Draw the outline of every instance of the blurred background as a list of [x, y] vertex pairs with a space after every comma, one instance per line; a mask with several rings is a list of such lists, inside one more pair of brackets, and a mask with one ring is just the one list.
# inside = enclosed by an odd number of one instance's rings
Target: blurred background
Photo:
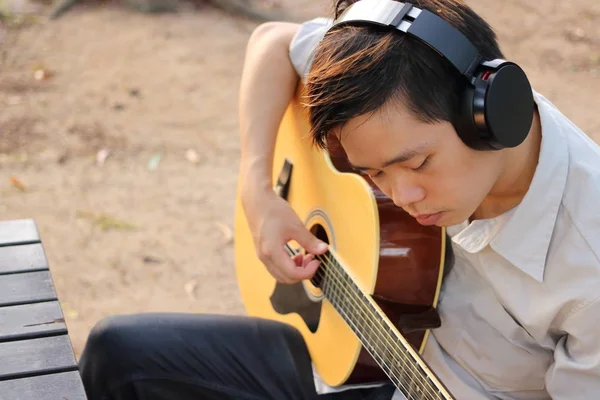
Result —
[[[330, 3], [326, 0], [228, 0], [71, 0], [72, 8], [59, 11], [69, 1], [33, 0], [0, 0], [0, 220], [32, 218], [37, 222], [76, 353], [79, 357], [90, 329], [99, 319], [114, 314], [154, 311], [243, 314], [244, 310], [238, 293], [233, 260], [233, 225], [239, 155], [237, 96], [247, 39], [260, 20], [238, 11], [239, 4], [266, 17], [298, 21], [329, 14]], [[593, 139], [600, 143], [600, 2], [596, 0], [504, 0], [472, 0], [467, 2], [494, 26], [506, 56], [524, 66], [536, 90], [546, 96]]]

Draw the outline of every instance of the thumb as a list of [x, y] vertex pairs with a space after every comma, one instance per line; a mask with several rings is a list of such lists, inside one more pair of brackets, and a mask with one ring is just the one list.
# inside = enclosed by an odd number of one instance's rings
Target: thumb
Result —
[[297, 237], [293, 238], [309, 253], [314, 254], [322, 254], [326, 252], [328, 248], [327, 244], [319, 239], [315, 236], [307, 229], [303, 226], [297, 231]]

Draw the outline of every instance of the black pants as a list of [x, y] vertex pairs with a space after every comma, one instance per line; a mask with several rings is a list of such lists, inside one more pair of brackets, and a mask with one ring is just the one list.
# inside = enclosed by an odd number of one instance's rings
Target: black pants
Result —
[[309, 355], [301, 334], [292, 327], [272, 321], [246, 317], [171, 313], [167, 314], [145, 314], [110, 317], [98, 323], [91, 332], [80, 360], [80, 369], [89, 400], [213, 400], [217, 399], [272, 400], [391, 400], [394, 388], [388, 385], [372, 389], [351, 390], [338, 393], [318, 396], [315, 391]]

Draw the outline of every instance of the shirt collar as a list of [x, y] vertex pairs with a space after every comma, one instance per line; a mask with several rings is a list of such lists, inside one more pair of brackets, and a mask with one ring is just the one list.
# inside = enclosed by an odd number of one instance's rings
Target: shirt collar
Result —
[[534, 96], [540, 116], [542, 132], [542, 139], [538, 164], [528, 191], [519, 205], [495, 218], [462, 223], [448, 228], [452, 241], [469, 253], [475, 253], [490, 245], [496, 252], [518, 268], [540, 282], [543, 280], [546, 258], [566, 183], [568, 168], [568, 150], [566, 138], [560, 128], [560, 121], [556, 121], [558, 111], [542, 96], [534, 92]]
[[567, 180], [569, 156], [567, 139], [561, 129], [562, 124], [559, 118], [563, 118], [550, 102], [540, 95], [534, 92], [534, 97], [537, 104], [541, 122], [542, 138], [538, 164], [528, 191], [521, 202], [496, 236], [490, 243], [492, 248], [514, 265], [538, 281], [543, 282], [546, 259]]
[[494, 218], [486, 219], [480, 219], [470, 222], [466, 221], [458, 225], [456, 225], [446, 228], [453, 242], [469, 253], [478, 253], [490, 244], [506, 222], [514, 212], [514, 208]]

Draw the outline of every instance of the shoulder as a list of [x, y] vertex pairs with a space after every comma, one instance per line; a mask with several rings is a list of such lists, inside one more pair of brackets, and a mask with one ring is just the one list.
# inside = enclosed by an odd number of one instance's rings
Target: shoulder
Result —
[[546, 115], [546, 126], [543, 126], [544, 134], [548, 133], [562, 137], [560, 143], [566, 144], [567, 149], [568, 165], [567, 178], [561, 203], [564, 213], [563, 217], [570, 221], [586, 241], [596, 256], [600, 261], [600, 146], [563, 114], [549, 101], [541, 95], [536, 93], [536, 101], [538, 105]]
[[[600, 148], [595, 142], [573, 124], [571, 128], [567, 125], [564, 129], [568, 145], [569, 165], [566, 184], [562, 202], [568, 216], [595, 255], [597, 260], [600, 260]], [[573, 123], [567, 120], [569, 124]]]
[[299, 76], [304, 80], [310, 68], [316, 47], [322, 39], [327, 31], [331, 26], [334, 21], [330, 18], [319, 17], [302, 23], [290, 45], [289, 53], [290, 59]]
[[545, 281], [552, 287], [554, 295], [566, 301], [565, 316], [570, 315], [592, 300], [598, 297], [598, 285], [600, 285], [600, 147], [596, 143], [546, 99], [536, 93], [536, 102], [546, 116], [542, 134], [560, 135], [560, 140], [555, 142], [565, 146], [566, 160], [566, 180], [561, 200], [558, 206], [557, 220], [553, 232], [546, 260]]

